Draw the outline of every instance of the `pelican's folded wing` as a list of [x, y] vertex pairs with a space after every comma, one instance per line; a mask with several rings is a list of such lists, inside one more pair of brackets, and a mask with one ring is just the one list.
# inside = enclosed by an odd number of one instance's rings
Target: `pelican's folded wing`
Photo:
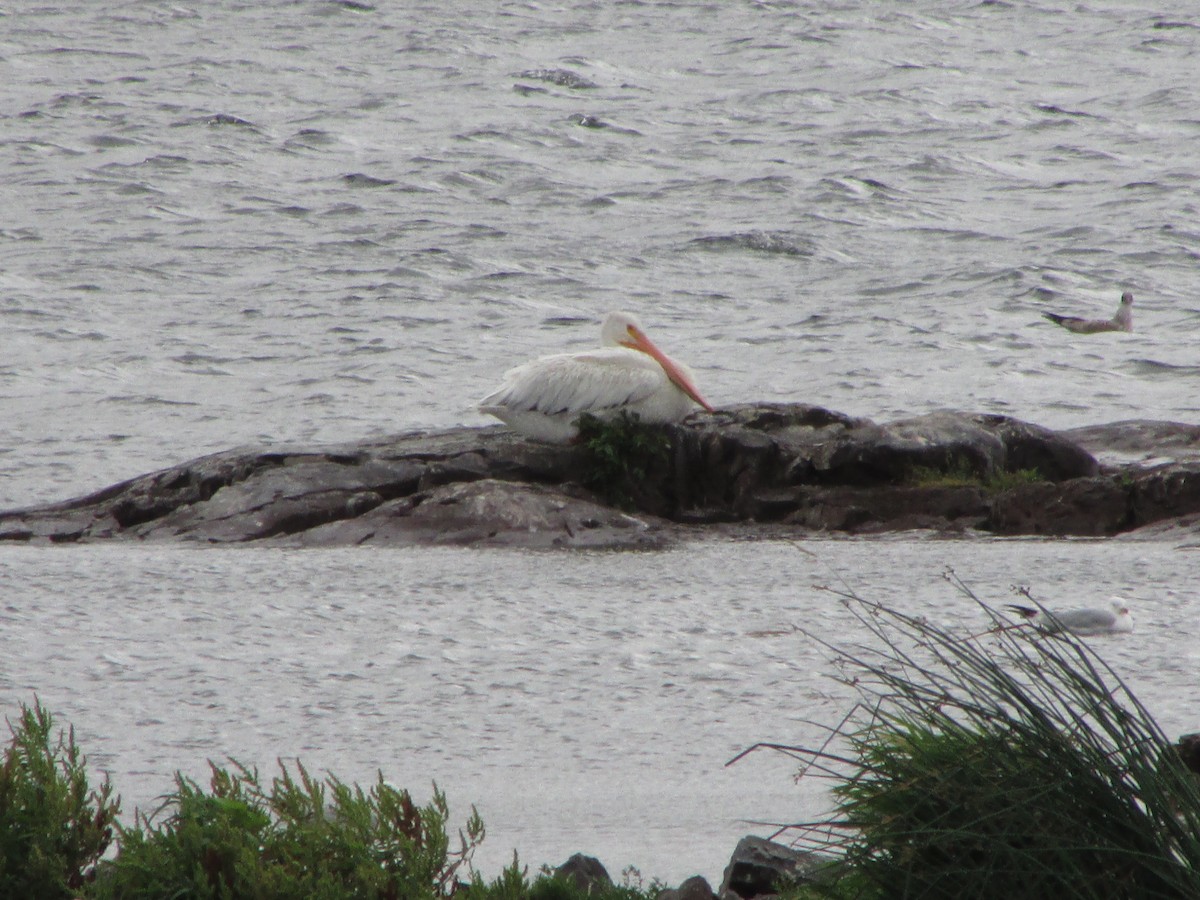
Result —
[[481, 401], [480, 410], [494, 414], [496, 410], [534, 411], [547, 415], [594, 413], [635, 403], [646, 399], [662, 388], [666, 378], [658, 363], [643, 353], [619, 348], [607, 348], [589, 352], [549, 356], [514, 368], [505, 373], [501, 386]]

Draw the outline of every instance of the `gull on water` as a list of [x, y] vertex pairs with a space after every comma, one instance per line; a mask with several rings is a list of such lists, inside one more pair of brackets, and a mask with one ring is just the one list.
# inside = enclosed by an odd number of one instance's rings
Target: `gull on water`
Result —
[[1059, 613], [1018, 605], [1006, 605], [1010, 609], [1016, 611], [1029, 623], [1047, 632], [1060, 632], [1065, 630], [1077, 635], [1093, 635], [1130, 632], [1134, 629], [1128, 601], [1120, 596], [1112, 596], [1109, 608], [1090, 608], [1070, 610]]
[[1113, 331], [1133, 332], [1132, 317], [1133, 294], [1127, 291], [1122, 294], [1119, 307], [1113, 318], [1108, 320], [1091, 320], [1079, 317], [1067, 316], [1051, 313], [1043, 313], [1044, 317], [1057, 324], [1075, 333], [1095, 333]]

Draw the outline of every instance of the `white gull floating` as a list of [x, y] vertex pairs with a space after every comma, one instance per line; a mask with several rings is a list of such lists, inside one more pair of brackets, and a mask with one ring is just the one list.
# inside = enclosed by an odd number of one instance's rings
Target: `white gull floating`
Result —
[[1067, 316], [1051, 313], [1043, 313], [1044, 317], [1057, 324], [1075, 333], [1094, 333], [1114, 331], [1133, 332], [1132, 317], [1133, 294], [1127, 291], [1122, 294], [1120, 304], [1116, 313], [1112, 319], [1106, 320], [1092, 320], [1079, 317]]
[[680, 421], [697, 405], [712, 413], [713, 409], [699, 393], [689, 368], [667, 356], [651, 341], [636, 318], [627, 312], [610, 312], [602, 325], [600, 349], [547, 356], [506, 371], [500, 387], [482, 400], [478, 409], [500, 419], [517, 431], [533, 439], [566, 444], [577, 435], [577, 421], [583, 413], [609, 420], [623, 411], [637, 415], [642, 422], [659, 424]]
[[1091, 608], [1070, 610], [1058, 613], [1024, 606], [1008, 605], [1009, 609], [1016, 611], [1028, 622], [1047, 632], [1069, 631], [1074, 634], [1084, 636], [1133, 632], [1133, 623], [1128, 600], [1113, 595], [1109, 609]]

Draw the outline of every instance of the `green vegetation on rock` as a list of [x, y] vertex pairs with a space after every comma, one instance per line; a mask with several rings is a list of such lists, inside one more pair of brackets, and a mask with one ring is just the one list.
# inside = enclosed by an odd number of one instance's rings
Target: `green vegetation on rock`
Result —
[[622, 411], [613, 419], [602, 419], [586, 414], [580, 417], [578, 425], [578, 443], [585, 455], [586, 474], [583, 480], [584, 486], [598, 494], [609, 504], [628, 509], [638, 505], [638, 500], [645, 492], [644, 484], [652, 471], [665, 469], [669, 458], [670, 442], [662, 427], [642, 423], [637, 415]]
[[951, 464], [941, 468], [916, 466], [909, 471], [907, 482], [915, 486], [924, 487], [957, 487], [974, 486], [981, 487], [989, 494], [1000, 493], [1022, 485], [1040, 482], [1046, 480], [1036, 468], [1013, 470], [998, 470], [986, 475], [981, 475], [964, 459], [959, 457]]

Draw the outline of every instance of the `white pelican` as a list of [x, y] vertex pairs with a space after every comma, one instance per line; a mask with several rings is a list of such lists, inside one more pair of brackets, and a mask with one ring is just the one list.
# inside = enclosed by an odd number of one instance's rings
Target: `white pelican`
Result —
[[1110, 609], [1078, 609], [1056, 613], [1023, 606], [1009, 605], [1008, 608], [1017, 612], [1030, 623], [1048, 632], [1068, 631], [1080, 635], [1090, 635], [1131, 632], [1134, 628], [1128, 601], [1118, 596], [1112, 596]]
[[577, 419], [586, 413], [602, 419], [614, 417], [624, 409], [647, 423], [677, 422], [689, 413], [695, 403], [712, 413], [713, 409], [699, 393], [689, 368], [665, 355], [648, 337], [635, 316], [625, 312], [610, 312], [601, 327], [601, 349], [547, 356], [506, 371], [500, 387], [480, 401], [479, 410], [497, 417], [517, 431], [533, 439], [566, 444], [577, 435]]
[[1053, 313], [1043, 313], [1044, 317], [1057, 324], [1073, 332], [1080, 333], [1094, 333], [1112, 331], [1120, 331], [1133, 332], [1132, 317], [1133, 294], [1127, 291], [1122, 294], [1120, 304], [1114, 317], [1109, 320], [1090, 320], [1078, 317], [1065, 316]]

